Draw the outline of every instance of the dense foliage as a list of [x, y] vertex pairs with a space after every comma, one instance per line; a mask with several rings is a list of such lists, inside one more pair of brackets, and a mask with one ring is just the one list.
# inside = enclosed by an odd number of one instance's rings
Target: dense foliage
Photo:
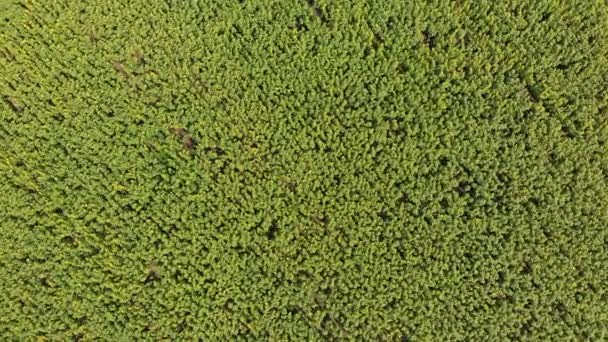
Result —
[[0, 334], [3, 340], [194, 340], [419, 340], [607, 340], [608, 328], [608, 3], [601, 0], [539, 1], [268, 0], [214, 1], [0, 0]]

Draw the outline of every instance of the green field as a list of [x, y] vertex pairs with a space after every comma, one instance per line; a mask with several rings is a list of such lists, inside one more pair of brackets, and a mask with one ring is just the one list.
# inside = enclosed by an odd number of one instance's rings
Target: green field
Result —
[[602, 0], [411, 1], [399, 0], [114, 0], [0, 0], [0, 340], [9, 341], [600, 341], [608, 340], [608, 1]]

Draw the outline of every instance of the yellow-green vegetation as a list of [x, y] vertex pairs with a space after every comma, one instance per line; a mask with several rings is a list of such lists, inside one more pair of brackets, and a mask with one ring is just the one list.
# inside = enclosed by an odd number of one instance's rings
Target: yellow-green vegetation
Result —
[[389, 0], [224, 0], [220, 1], [134, 0], [0, 0], [0, 339], [26, 341], [110, 340], [299, 341], [332, 340], [391, 341], [502, 341], [507, 340], [600, 341], [608, 339], [608, 2], [600, 0], [419, 1]]

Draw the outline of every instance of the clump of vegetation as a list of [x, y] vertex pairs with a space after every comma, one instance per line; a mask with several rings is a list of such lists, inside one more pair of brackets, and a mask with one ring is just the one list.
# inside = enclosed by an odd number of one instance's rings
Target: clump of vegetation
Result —
[[8, 340], [273, 340], [388, 340], [605, 340], [608, 336], [608, 91], [608, 5], [602, 1], [402, 1], [256, 0], [234, 1], [57, 1], [5, 0], [0, 2], [0, 295], [0, 336]]

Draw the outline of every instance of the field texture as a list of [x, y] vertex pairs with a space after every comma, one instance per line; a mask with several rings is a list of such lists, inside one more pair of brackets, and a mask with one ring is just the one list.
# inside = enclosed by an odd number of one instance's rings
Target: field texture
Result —
[[0, 0], [0, 339], [20, 341], [142, 341], [146, 340], [261, 341], [502, 341], [507, 340], [600, 341], [608, 339], [608, 2], [601, 0], [538, 1], [270, 0], [215, 1], [139, 0]]

